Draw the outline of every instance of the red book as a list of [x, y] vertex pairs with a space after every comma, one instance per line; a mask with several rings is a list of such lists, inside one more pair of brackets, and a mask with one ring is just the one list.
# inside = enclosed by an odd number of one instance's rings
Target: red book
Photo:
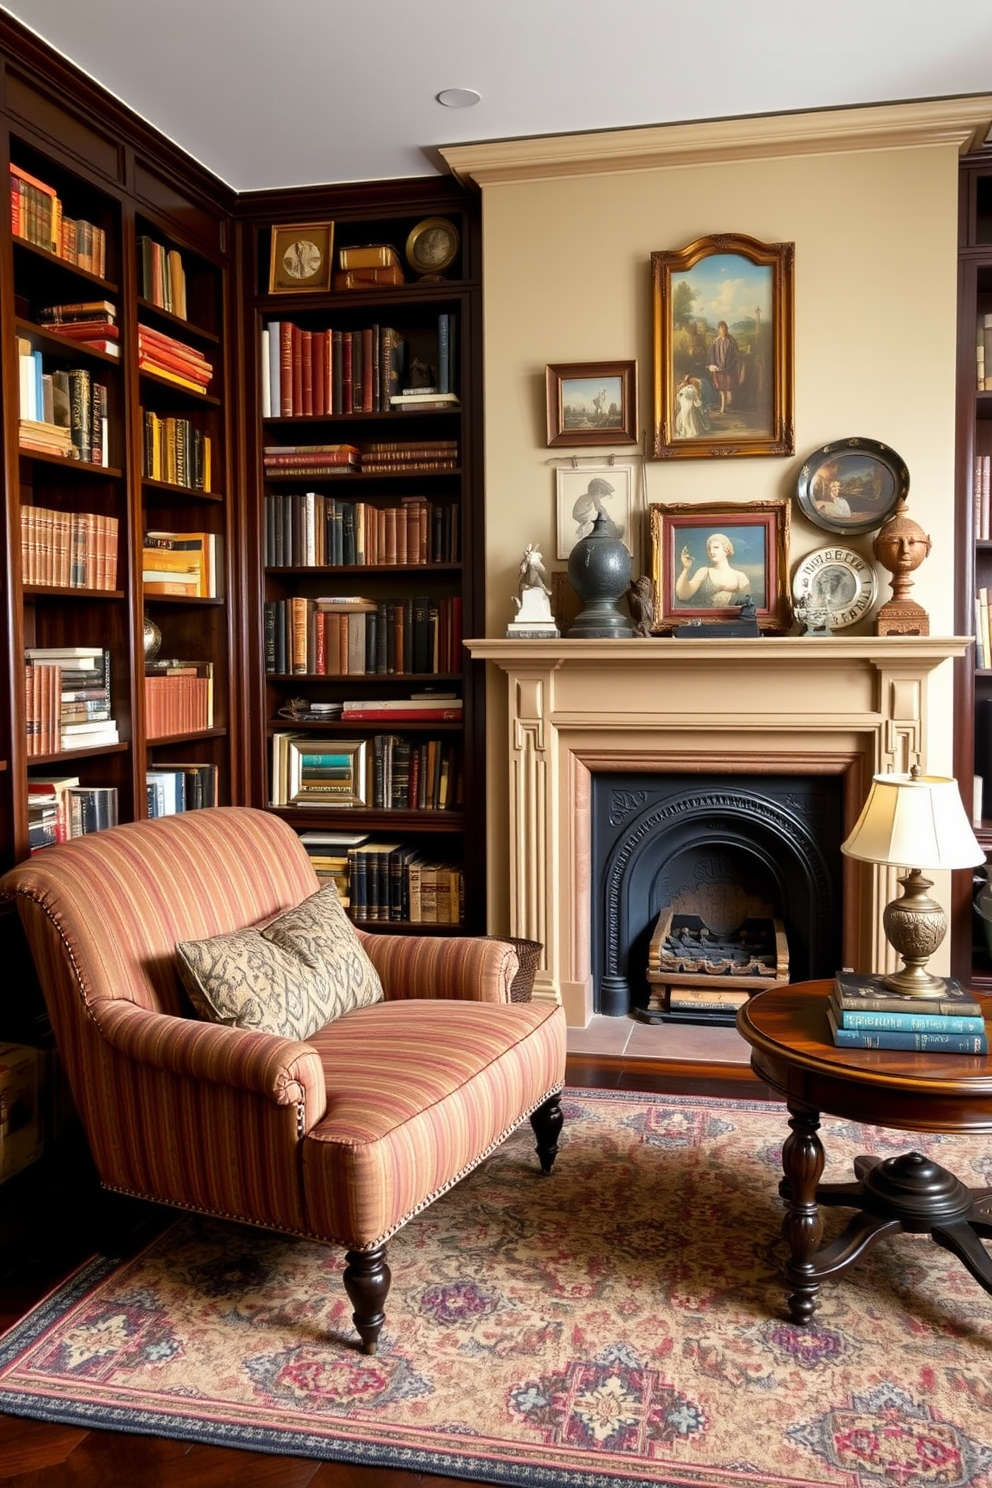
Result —
[[139, 366], [154, 370], [158, 367], [163, 367], [179, 374], [202, 388], [207, 388], [213, 372], [204, 373], [201, 368], [193, 366], [187, 362], [161, 349], [139, 349], [138, 360]]
[[342, 366], [341, 389], [341, 406], [335, 411], [346, 414], [354, 413], [353, 396], [353, 346], [351, 333], [343, 332], [341, 338], [341, 354]]
[[303, 385], [302, 332], [298, 327], [292, 326], [292, 363], [291, 367], [292, 381], [292, 410], [293, 416], [300, 416], [303, 411]]
[[77, 321], [55, 322], [44, 323], [46, 331], [65, 337], [76, 339], [85, 339], [99, 333], [101, 338], [115, 340], [119, 338], [120, 332], [116, 323], [104, 317]]
[[313, 413], [319, 416], [329, 412], [326, 405], [325, 362], [326, 333], [317, 332], [312, 335], [312, 361]]
[[361, 410], [365, 412], [373, 412], [375, 408], [374, 383], [374, 350], [377, 337], [372, 328], [366, 328], [361, 331], [362, 353]]
[[309, 330], [301, 330], [299, 351], [301, 386], [301, 395], [300, 408], [303, 416], [312, 416], [314, 412], [313, 383], [313, 363], [312, 350], [313, 336]]

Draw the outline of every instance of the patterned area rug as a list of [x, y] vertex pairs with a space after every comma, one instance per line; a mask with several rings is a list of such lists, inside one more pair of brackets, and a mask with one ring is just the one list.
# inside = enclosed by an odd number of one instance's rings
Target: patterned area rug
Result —
[[[410, 1223], [390, 1246], [393, 1285], [378, 1357], [363, 1357], [355, 1347], [337, 1252], [227, 1224], [184, 1217], [136, 1258], [116, 1265], [93, 1261], [0, 1339], [0, 1411], [58, 1421], [541, 1488], [634, 1488], [643, 1484], [744, 1488], [834, 1485], [845, 1488], [985, 1488], [992, 1483], [992, 1300], [951, 1256], [921, 1236], [887, 1240], [823, 1292], [816, 1320], [804, 1331], [787, 1322], [780, 1282], [780, 1149], [787, 1131], [784, 1109], [762, 1103], [570, 1090], [561, 1151], [552, 1178], [540, 1178], [527, 1125], [463, 1183]], [[971, 1185], [992, 1184], [992, 1146], [980, 1138], [922, 1138], [824, 1118], [825, 1179], [848, 1179], [857, 1152], [888, 1156], [920, 1146]], [[844, 1211], [827, 1210], [828, 1236], [843, 1225]]]

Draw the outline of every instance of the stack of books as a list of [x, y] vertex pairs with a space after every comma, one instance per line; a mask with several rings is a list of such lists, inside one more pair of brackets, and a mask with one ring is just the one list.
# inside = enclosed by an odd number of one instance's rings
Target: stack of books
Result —
[[357, 446], [345, 443], [328, 443], [285, 446], [265, 446], [263, 450], [264, 475], [269, 478], [284, 476], [299, 477], [317, 476], [322, 477], [357, 473], [361, 467], [361, 457]]
[[368, 841], [368, 834], [312, 830], [301, 832], [300, 837], [318, 877], [322, 884], [333, 882], [343, 906], [348, 908], [350, 904], [350, 875], [349, 852], [353, 849], [360, 847]]
[[216, 598], [220, 594], [218, 557], [221, 538], [212, 532], [147, 531], [144, 535], [142, 555], [142, 581], [145, 594], [201, 598]]
[[114, 303], [104, 299], [82, 302], [57, 304], [43, 308], [39, 313], [39, 322], [54, 333], [112, 356], [119, 356], [119, 330], [116, 320], [117, 309]]
[[920, 999], [893, 993], [884, 986], [882, 974], [856, 974], [845, 971], [837, 972], [830, 996], [827, 1013], [834, 1044], [840, 1047], [976, 1054], [989, 1052], [981, 1004], [955, 979], [947, 978], [943, 997], [935, 999]]
[[193, 391], [205, 392], [213, 375], [213, 366], [198, 350], [164, 333], [139, 323], [138, 330], [138, 368]]
[[110, 652], [101, 646], [27, 647], [25, 654], [28, 754], [44, 754], [83, 748], [96, 748], [119, 743], [119, 733], [111, 713], [110, 690]]

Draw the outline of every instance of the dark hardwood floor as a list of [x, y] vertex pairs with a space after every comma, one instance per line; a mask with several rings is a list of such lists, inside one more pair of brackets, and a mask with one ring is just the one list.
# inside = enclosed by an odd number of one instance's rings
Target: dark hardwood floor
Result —
[[[6, 1488], [258, 1488], [414, 1488], [417, 1484], [440, 1488], [472, 1488], [467, 1480], [189, 1444], [160, 1438], [54, 1425], [0, 1415], [0, 1483]], [[171, 1218], [169, 1210], [143, 1209], [135, 1226], [133, 1207], [124, 1226], [119, 1200], [99, 1192], [84, 1144], [65, 1143], [62, 1152], [0, 1185], [0, 1332], [9, 1327], [110, 1236], [128, 1233], [138, 1244]], [[713, 1066], [585, 1054], [569, 1056], [566, 1079], [571, 1086], [763, 1099], [766, 1092], [745, 1067]]]

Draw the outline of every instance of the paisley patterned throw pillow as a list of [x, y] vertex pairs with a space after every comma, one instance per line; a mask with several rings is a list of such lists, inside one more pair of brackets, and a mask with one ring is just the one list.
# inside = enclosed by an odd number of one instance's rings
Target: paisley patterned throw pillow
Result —
[[382, 985], [331, 884], [261, 929], [249, 929], [176, 945], [179, 973], [199, 1016], [211, 1021], [295, 1039], [305, 1039], [326, 1024], [349, 1010], [383, 1000]]

